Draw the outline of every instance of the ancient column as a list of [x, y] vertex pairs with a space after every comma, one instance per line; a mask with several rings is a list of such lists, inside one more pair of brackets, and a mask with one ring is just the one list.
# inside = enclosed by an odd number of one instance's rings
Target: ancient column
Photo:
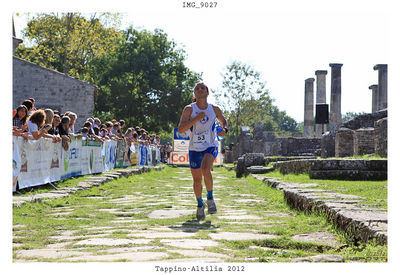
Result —
[[331, 68], [331, 91], [330, 114], [330, 131], [334, 131], [337, 127], [339, 127], [342, 121], [341, 114], [341, 68], [343, 64], [333, 63], [328, 64]]
[[387, 108], [387, 64], [376, 64], [373, 69], [378, 71], [378, 101], [379, 99], [378, 106], [378, 111]]
[[314, 135], [314, 112], [313, 114], [314, 107], [313, 100], [314, 102], [313, 93], [313, 84], [315, 79], [313, 78], [309, 78], [305, 80], [305, 91], [304, 112], [304, 129], [303, 136], [306, 137], [313, 137]]
[[[316, 104], [325, 104], [326, 102], [326, 79], [327, 71], [325, 70], [316, 70], [315, 73], [317, 79], [316, 90]], [[327, 125], [325, 124], [316, 124], [316, 137], [322, 137], [322, 132], [326, 132], [327, 130]]]
[[371, 112], [373, 113], [378, 111], [379, 98], [378, 91], [378, 85], [374, 84], [374, 85], [369, 86], [369, 90], [370, 88], [372, 91], [372, 110]]

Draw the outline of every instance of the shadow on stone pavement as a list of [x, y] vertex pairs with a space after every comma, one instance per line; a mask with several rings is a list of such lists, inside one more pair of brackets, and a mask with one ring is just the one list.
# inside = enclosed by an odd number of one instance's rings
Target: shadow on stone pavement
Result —
[[183, 231], [184, 232], [197, 232], [201, 230], [216, 230], [220, 228], [211, 224], [211, 221], [207, 221], [203, 223], [198, 222], [196, 219], [191, 219], [193, 220], [188, 220], [183, 223], [179, 226], [169, 226], [170, 229]]

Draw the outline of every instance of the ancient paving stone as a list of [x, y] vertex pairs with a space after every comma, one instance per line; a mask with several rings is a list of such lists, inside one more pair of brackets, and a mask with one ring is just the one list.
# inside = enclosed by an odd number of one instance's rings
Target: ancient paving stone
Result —
[[243, 204], [252, 203], [260, 203], [265, 202], [264, 200], [252, 199], [237, 199], [236, 198], [235, 203], [245, 203]]
[[60, 249], [64, 248], [69, 245], [73, 243], [69, 241], [66, 242], [59, 242], [47, 245], [46, 248], [47, 249]]
[[258, 220], [262, 219], [261, 217], [253, 215], [237, 215], [233, 216], [218, 216], [219, 219], [236, 220]]
[[187, 262], [204, 263], [218, 263], [226, 261], [224, 259], [216, 258], [179, 258], [177, 259], [169, 259], [165, 260], [169, 263], [170, 262]]
[[118, 239], [108, 238], [91, 238], [93, 239], [88, 239], [80, 241], [74, 244], [75, 245], [89, 245], [96, 246], [94, 245], [109, 246], [115, 246], [133, 244], [147, 244], [152, 240], [144, 239], [121, 239], [123, 238]]
[[243, 232], [223, 232], [219, 233], [210, 233], [209, 235], [212, 239], [217, 240], [255, 240], [270, 239], [278, 237], [277, 235], [265, 234], [259, 234]]
[[340, 242], [338, 241], [336, 236], [329, 232], [313, 232], [311, 233], [305, 234], [301, 234], [293, 236], [292, 239], [295, 241], [310, 242], [327, 245], [331, 246], [335, 246], [340, 245]]
[[131, 234], [127, 236], [132, 237], [152, 238], [182, 238], [193, 237], [197, 234], [196, 233], [180, 232], [147, 232], [149, 233], [145, 233]]
[[99, 255], [95, 255], [76, 257], [68, 259], [70, 261], [96, 261], [96, 262], [125, 260], [136, 262], [149, 261], [153, 260], [157, 260], [168, 257], [169, 255], [168, 253], [162, 252], [130, 252], [126, 253], [113, 254]]
[[57, 258], [75, 256], [92, 254], [79, 251], [67, 250], [47, 249], [31, 249], [29, 250], [19, 250], [16, 252], [18, 257], [28, 258], [29, 257], [51, 258]]
[[111, 248], [104, 250], [102, 250], [102, 252], [109, 253], [122, 253], [135, 252], [143, 250], [150, 250], [163, 249], [163, 247], [153, 246], [141, 246], [137, 247], [121, 247]]
[[338, 255], [317, 255], [308, 257], [300, 258], [296, 258], [291, 260], [291, 262], [344, 262], [344, 258], [342, 256]]
[[224, 254], [210, 252], [202, 250], [185, 250], [182, 249], [178, 250], [169, 250], [169, 252], [178, 253], [184, 256], [193, 257], [201, 257], [218, 258], [225, 258], [229, 257], [228, 255], [224, 255]]
[[210, 247], [219, 245], [219, 243], [215, 241], [211, 240], [197, 239], [178, 239], [174, 240], [164, 239], [159, 242], [164, 243], [167, 245], [188, 249], [196, 248], [199, 249], [207, 247]]
[[148, 215], [149, 218], [156, 219], [163, 219], [176, 218], [184, 216], [191, 215], [194, 213], [194, 210], [182, 210], [176, 209], [178, 210], [174, 210], [170, 209], [172, 210], [156, 210], [152, 212]]

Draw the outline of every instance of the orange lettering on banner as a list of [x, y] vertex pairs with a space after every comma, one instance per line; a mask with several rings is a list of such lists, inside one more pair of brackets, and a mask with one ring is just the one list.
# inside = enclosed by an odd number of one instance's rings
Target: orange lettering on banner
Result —
[[174, 158], [178, 155], [175, 153], [173, 154], [172, 155], [172, 162], [176, 162], [177, 160]]
[[185, 162], [185, 156], [180, 156], [179, 159], [180, 162]]

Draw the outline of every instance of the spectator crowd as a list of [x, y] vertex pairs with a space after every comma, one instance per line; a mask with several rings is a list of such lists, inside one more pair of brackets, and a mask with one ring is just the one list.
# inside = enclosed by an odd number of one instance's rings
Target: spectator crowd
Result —
[[[124, 120], [119, 120], [114, 119], [102, 123], [100, 119], [95, 117], [91, 117], [87, 119], [82, 128], [75, 130], [75, 123], [78, 117], [74, 112], [68, 111], [62, 114], [57, 110], [39, 108], [35, 109], [35, 98], [30, 98], [23, 101], [13, 112], [13, 136], [21, 136], [25, 139], [32, 139], [37, 140], [41, 138], [51, 139], [55, 143], [61, 142], [64, 150], [68, 150], [72, 138], [88, 140], [96, 140], [102, 143], [106, 140], [125, 140], [128, 149], [133, 142], [147, 146], [151, 145], [160, 148], [162, 162], [166, 162], [170, 155], [172, 148], [169, 142], [163, 146], [159, 136], [154, 134], [150, 134], [147, 130], [138, 126], [134, 127], [126, 127]], [[130, 150], [127, 150], [129, 159]]]

